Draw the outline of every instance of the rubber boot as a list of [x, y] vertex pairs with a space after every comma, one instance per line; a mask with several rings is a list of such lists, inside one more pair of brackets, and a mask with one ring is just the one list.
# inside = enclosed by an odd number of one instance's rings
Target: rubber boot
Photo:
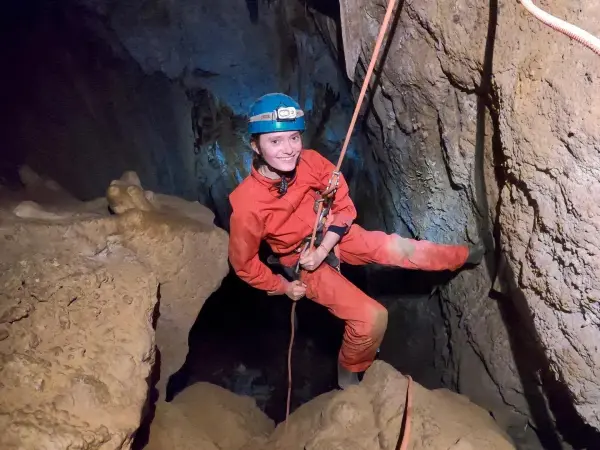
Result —
[[346, 389], [350, 386], [354, 385], [358, 385], [359, 383], [358, 373], [352, 372], [345, 368], [338, 362], [338, 386], [342, 389]]

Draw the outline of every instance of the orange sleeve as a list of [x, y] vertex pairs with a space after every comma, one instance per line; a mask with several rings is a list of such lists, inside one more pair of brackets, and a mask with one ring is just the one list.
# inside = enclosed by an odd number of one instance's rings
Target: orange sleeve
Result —
[[263, 223], [256, 215], [251, 212], [239, 212], [234, 209], [230, 221], [229, 254], [229, 258], [236, 274], [243, 280], [255, 288], [266, 291], [272, 295], [280, 295], [285, 293], [286, 283], [283, 277], [275, 274], [259, 259], [258, 253], [261, 241], [263, 237]]
[[[349, 194], [349, 188], [342, 173], [339, 174], [339, 182], [337, 191], [335, 195], [331, 211], [333, 215], [333, 221], [331, 225], [339, 227], [350, 227], [358, 215], [353, 202]], [[323, 161], [320, 163], [321, 169], [319, 176], [324, 185], [327, 187], [335, 167], [331, 162], [321, 155], [317, 154], [319, 159]]]

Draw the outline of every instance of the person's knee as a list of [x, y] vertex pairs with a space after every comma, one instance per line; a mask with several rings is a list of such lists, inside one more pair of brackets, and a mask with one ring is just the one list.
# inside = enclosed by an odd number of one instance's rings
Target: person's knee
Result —
[[414, 240], [407, 238], [401, 236], [396, 234], [390, 235], [388, 251], [392, 253], [393, 255], [402, 259], [410, 258], [414, 254], [415, 250], [415, 245]]
[[372, 307], [371, 314], [371, 324], [370, 328], [371, 330], [369, 334], [373, 337], [381, 337], [385, 332], [387, 328], [388, 320], [388, 312], [386, 308], [378, 303]]

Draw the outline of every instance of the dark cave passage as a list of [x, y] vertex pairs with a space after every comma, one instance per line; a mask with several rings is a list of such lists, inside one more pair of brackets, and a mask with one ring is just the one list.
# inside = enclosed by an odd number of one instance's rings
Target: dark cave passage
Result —
[[[187, 385], [200, 381], [207, 381], [224, 387], [238, 394], [251, 396], [256, 399], [258, 406], [277, 422], [281, 422], [285, 417], [285, 407], [287, 391], [287, 353], [290, 335], [290, 311], [291, 303], [287, 297], [270, 297], [250, 287], [231, 273], [223, 281], [223, 285], [206, 302], [190, 334], [189, 343], [190, 349], [185, 365], [179, 373], [173, 376], [169, 387], [168, 398]], [[343, 324], [331, 315], [321, 306], [309, 301], [301, 301], [297, 307], [298, 324], [293, 353], [293, 409], [319, 395], [336, 388], [337, 353], [339, 349]]]
[[[263, 411], [278, 423], [284, 420], [287, 389], [287, 356], [290, 334], [290, 314], [291, 302], [286, 296], [270, 296], [249, 286], [231, 271], [223, 281], [221, 287], [207, 299], [189, 335], [189, 353], [182, 369], [170, 378], [167, 396], [169, 401], [187, 386], [200, 381], [211, 382], [238, 394], [252, 396]], [[452, 275], [448, 273], [427, 274], [394, 269], [355, 267], [343, 264], [342, 272], [359, 287], [373, 295], [388, 308], [391, 317], [379, 357], [403, 372], [410, 374], [420, 383], [429, 388], [439, 388], [451, 382], [451, 375], [443, 361], [443, 353], [447, 350], [449, 343], [435, 286], [448, 280]], [[297, 305], [297, 327], [292, 359], [293, 371], [292, 411], [320, 394], [337, 389], [337, 361], [344, 323], [335, 317], [323, 306], [304, 298]]]

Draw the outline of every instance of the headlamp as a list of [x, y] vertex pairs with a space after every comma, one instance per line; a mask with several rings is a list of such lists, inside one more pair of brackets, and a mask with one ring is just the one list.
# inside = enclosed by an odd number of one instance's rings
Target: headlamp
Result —
[[275, 112], [275, 119], [279, 121], [294, 120], [298, 117], [297, 109], [292, 106], [289, 107], [282, 107], [278, 108]]

